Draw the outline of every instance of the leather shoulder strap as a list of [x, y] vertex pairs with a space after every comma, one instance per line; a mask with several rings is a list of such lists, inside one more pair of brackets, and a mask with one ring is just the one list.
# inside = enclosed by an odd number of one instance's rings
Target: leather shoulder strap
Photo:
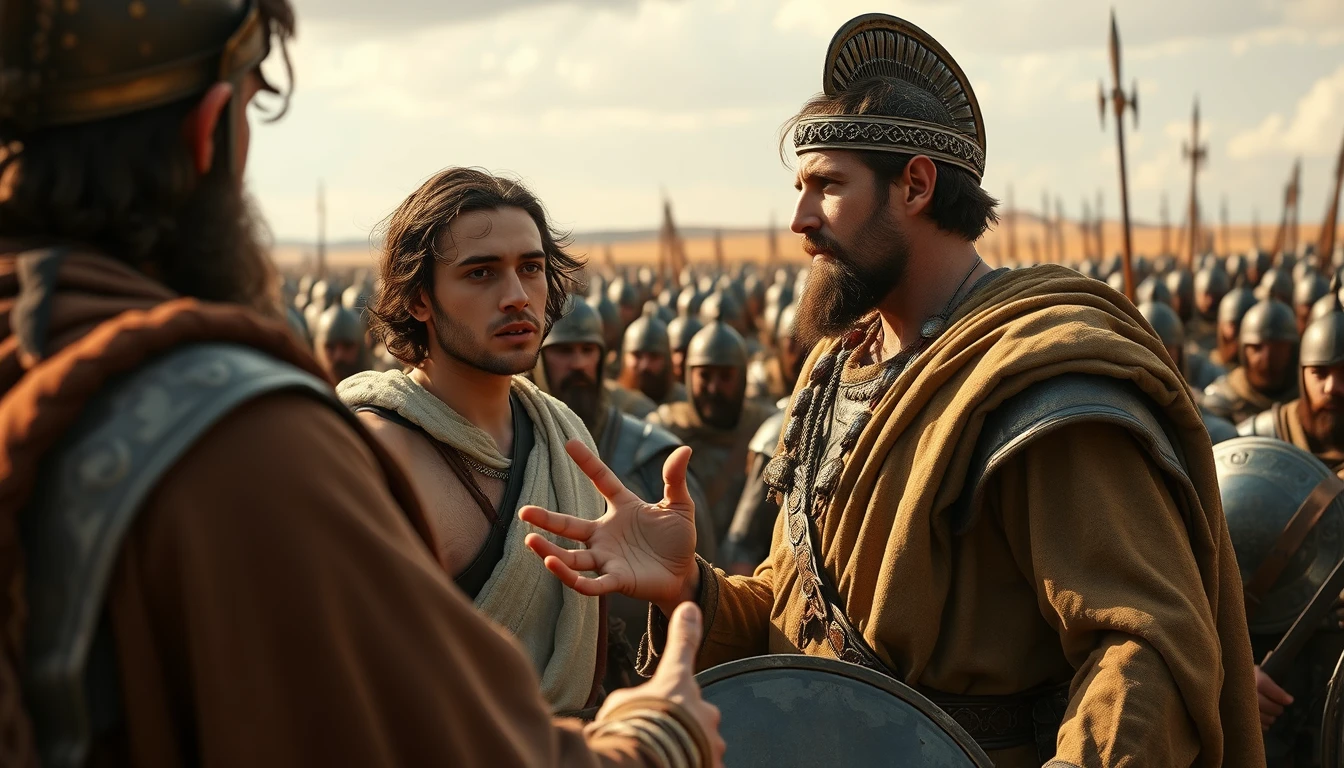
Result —
[[435, 439], [423, 428], [395, 411], [381, 406], [366, 404], [354, 407], [354, 411], [372, 413], [421, 435], [440, 456], [472, 497], [482, 513], [493, 527], [498, 521], [498, 512], [480, 487], [465, 460], [458, 450]]
[[99, 633], [106, 591], [125, 536], [142, 504], [164, 476], [204, 433], [239, 406], [262, 395], [282, 391], [306, 393], [344, 412], [327, 382], [246, 346], [208, 343], [182, 346], [156, 359], [105, 388], [87, 404], [82, 415], [44, 463], [32, 504], [22, 514], [21, 535], [26, 556], [27, 597], [31, 612], [27, 625], [24, 677], [25, 704], [33, 718], [42, 764], [48, 768], [83, 765], [88, 755], [96, 727], [119, 718], [117, 680], [109, 638]]
[[1035, 441], [1065, 426], [1082, 423], [1112, 424], [1127, 429], [1169, 475], [1182, 481], [1182, 486], [1191, 484], [1177, 444], [1172, 438], [1165, 418], [1157, 413], [1150, 400], [1134, 384], [1105, 376], [1081, 374], [1066, 374], [1042, 381], [1005, 401], [985, 421], [969, 468], [965, 487], [950, 511], [954, 531], [961, 533], [969, 528], [982, 501], [987, 482], [999, 468]]

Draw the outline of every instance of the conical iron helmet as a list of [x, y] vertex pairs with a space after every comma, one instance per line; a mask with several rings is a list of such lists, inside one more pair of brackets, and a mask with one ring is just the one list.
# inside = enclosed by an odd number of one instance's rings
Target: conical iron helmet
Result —
[[1240, 325], [1239, 345], [1247, 345], [1274, 342], [1290, 342], [1295, 343], [1299, 340], [1295, 314], [1287, 304], [1276, 300], [1268, 299], [1258, 302], [1247, 311]]
[[1257, 300], [1253, 292], [1243, 284], [1239, 278], [1237, 285], [1225, 295], [1219, 304], [1217, 318], [1218, 324], [1232, 324], [1239, 325], [1250, 308], [1256, 304]]
[[703, 366], [712, 366], [735, 367], [745, 370], [747, 362], [747, 355], [745, 341], [737, 331], [724, 322], [717, 321], [705, 326], [693, 336], [688, 347], [685, 364], [688, 374], [691, 368]]
[[668, 323], [668, 334], [670, 348], [675, 351], [684, 351], [689, 348], [692, 338], [704, 327], [697, 317], [680, 315]]
[[647, 352], [667, 356], [671, 352], [668, 336], [668, 328], [659, 315], [659, 305], [653, 302], [647, 302], [643, 314], [633, 322], [625, 331], [622, 348], [624, 352]]
[[1158, 337], [1164, 346], [1178, 348], [1184, 345], [1185, 337], [1184, 326], [1176, 312], [1169, 305], [1159, 302], [1148, 301], [1139, 305], [1138, 310], [1154, 329]]
[[1312, 320], [1303, 332], [1299, 355], [1299, 363], [1301, 367], [1322, 366], [1332, 366], [1344, 362], [1344, 310], [1337, 292], [1332, 291], [1326, 296], [1321, 298], [1313, 308], [1314, 314], [1317, 306], [1324, 304], [1328, 310]]
[[590, 343], [606, 349], [604, 322], [599, 312], [590, 302], [571, 295], [566, 302], [564, 313], [553, 324], [541, 345], [542, 349], [558, 344], [579, 343]]
[[1142, 281], [1138, 286], [1135, 292], [1135, 299], [1138, 304], [1157, 302], [1170, 306], [1172, 302], [1171, 292], [1165, 283], [1156, 277], [1150, 276]]

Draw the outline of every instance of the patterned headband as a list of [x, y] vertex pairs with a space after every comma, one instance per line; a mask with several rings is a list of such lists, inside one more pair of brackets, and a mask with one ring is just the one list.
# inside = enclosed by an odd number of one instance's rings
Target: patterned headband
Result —
[[888, 77], [903, 81], [935, 97], [953, 121], [951, 127], [912, 119], [878, 115], [835, 115], [802, 118], [795, 127], [793, 139], [796, 153], [828, 149], [858, 149], [924, 155], [969, 171], [980, 181], [985, 169], [985, 133], [979, 106], [969, 80], [950, 54], [932, 37], [908, 21], [885, 14], [868, 14], [852, 19], [838, 30], [827, 51], [822, 85], [826, 94], [832, 97], [871, 77]]

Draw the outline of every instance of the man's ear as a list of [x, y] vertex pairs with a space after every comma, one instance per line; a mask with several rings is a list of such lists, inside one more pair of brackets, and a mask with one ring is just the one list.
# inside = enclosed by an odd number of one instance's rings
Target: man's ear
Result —
[[938, 174], [937, 167], [929, 157], [924, 155], [917, 155], [908, 162], [902, 176], [904, 187], [903, 203], [908, 215], [914, 216], [924, 212], [931, 204]]
[[431, 307], [427, 293], [423, 291], [410, 303], [409, 312], [413, 318], [421, 322], [428, 322], [432, 314]]
[[216, 130], [221, 119], [226, 119], [227, 107], [233, 95], [233, 88], [229, 83], [217, 83], [208, 90], [194, 109], [187, 115], [183, 128], [185, 136], [195, 169], [202, 177], [210, 171], [215, 158]]

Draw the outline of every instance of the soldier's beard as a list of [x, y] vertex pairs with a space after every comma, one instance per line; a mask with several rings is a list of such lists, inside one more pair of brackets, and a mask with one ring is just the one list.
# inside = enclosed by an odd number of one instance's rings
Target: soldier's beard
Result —
[[283, 319], [275, 267], [269, 256], [270, 235], [250, 196], [229, 171], [226, 164], [216, 163], [215, 169], [204, 177], [185, 203], [169, 236], [156, 246], [141, 268], [178, 294], [203, 300], [244, 305], [272, 318]]
[[831, 258], [814, 259], [795, 316], [795, 334], [807, 348], [826, 338], [841, 334], [870, 312], [903, 279], [909, 256], [909, 244], [880, 204], [864, 225], [859, 228], [860, 235], [853, 248], [847, 248], [832, 238], [819, 232], [805, 234], [804, 251], [813, 256], [824, 255]]
[[1321, 447], [1335, 450], [1344, 449], [1344, 401], [1336, 399], [1331, 402], [1333, 407], [1318, 409], [1312, 407], [1308, 398], [1304, 395], [1300, 401], [1300, 415], [1304, 428], [1313, 440]]
[[[514, 376], [533, 370], [540, 355], [540, 340], [536, 341], [537, 346], [529, 352], [522, 352], [501, 356], [492, 353], [473, 335], [473, 331], [465, 324], [459, 323], [449, 316], [430, 291], [431, 310], [434, 320], [433, 327], [435, 340], [446, 355], [482, 372], [500, 376]], [[538, 328], [543, 327], [537, 318], [528, 312], [519, 312], [508, 315], [494, 323], [486, 332], [487, 336], [506, 325], [519, 322], [529, 322]]]
[[702, 421], [710, 426], [723, 430], [730, 430], [735, 428], [741, 416], [743, 401], [743, 396], [732, 397], [721, 395], [715, 396], [706, 394], [697, 396], [694, 403], [696, 411]]
[[648, 371], [637, 371], [628, 366], [622, 370], [619, 379], [621, 385], [627, 389], [640, 391], [656, 403], [662, 403], [671, 387], [671, 367], [670, 362], [661, 374]]
[[[559, 383], [552, 384], [553, 396], [565, 403], [581, 420], [591, 430], [595, 422], [600, 401], [600, 384], [585, 372], [580, 370], [574, 370]], [[594, 435], [595, 440], [601, 436]]]

